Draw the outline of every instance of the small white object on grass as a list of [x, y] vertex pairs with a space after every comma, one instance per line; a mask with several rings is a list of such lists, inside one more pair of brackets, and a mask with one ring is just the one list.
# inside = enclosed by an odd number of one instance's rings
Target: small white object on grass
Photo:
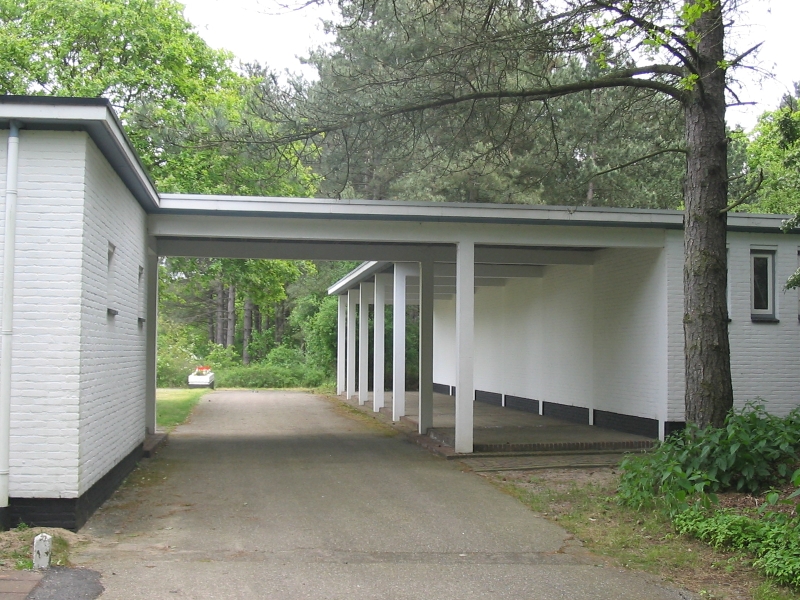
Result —
[[48, 569], [50, 566], [52, 542], [52, 536], [46, 533], [41, 533], [34, 538], [33, 553], [33, 567], [36, 569]]

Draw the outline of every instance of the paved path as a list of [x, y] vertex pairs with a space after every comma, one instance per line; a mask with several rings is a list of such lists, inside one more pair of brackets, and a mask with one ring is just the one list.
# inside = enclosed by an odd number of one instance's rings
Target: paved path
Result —
[[460, 470], [458, 465], [435, 457], [380, 426], [348, 415], [338, 404], [309, 394], [278, 392], [217, 392], [203, 399], [191, 422], [171, 434], [169, 444], [136, 475], [140, 485], [123, 489], [89, 521], [84, 530], [98, 539], [76, 557], [78, 563], [101, 572], [105, 600], [154, 599], [417, 599], [421, 598], [496, 599], [677, 599], [690, 597], [647, 581], [643, 576], [601, 566], [559, 527], [538, 517], [479, 477]]

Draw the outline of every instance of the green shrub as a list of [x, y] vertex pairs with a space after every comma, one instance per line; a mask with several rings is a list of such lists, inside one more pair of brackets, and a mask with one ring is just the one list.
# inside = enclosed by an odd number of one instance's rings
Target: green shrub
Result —
[[193, 341], [191, 333], [187, 327], [159, 317], [158, 325], [157, 362], [157, 387], [186, 387], [188, 376], [198, 364], [198, 359], [192, 351], [193, 347]]
[[235, 366], [241, 364], [241, 360], [234, 347], [232, 346], [225, 347], [220, 344], [211, 344], [209, 352], [203, 360], [203, 364], [211, 366], [215, 373], [220, 370]]
[[663, 500], [672, 512], [685, 509], [693, 495], [707, 501], [703, 494], [729, 490], [758, 492], [788, 479], [797, 461], [800, 444], [800, 413], [796, 409], [784, 418], [768, 415], [761, 404], [748, 404], [744, 409], [729, 413], [723, 428], [708, 427], [702, 430], [692, 426], [671, 436], [652, 453], [628, 458], [621, 465], [622, 474], [618, 494], [622, 503], [638, 508]]
[[717, 548], [731, 548], [749, 553], [757, 557], [753, 564], [767, 576], [779, 584], [800, 587], [800, 518], [773, 512], [768, 512], [758, 518], [753, 516], [738, 514], [729, 510], [710, 511], [694, 506], [674, 516], [673, 521], [679, 532], [696, 537]]
[[246, 366], [240, 365], [228, 366], [215, 371], [215, 383], [219, 387], [269, 388], [318, 387], [325, 383], [327, 376], [324, 370], [307, 362], [304, 355], [299, 349], [286, 346], [278, 346], [270, 350], [264, 361]]

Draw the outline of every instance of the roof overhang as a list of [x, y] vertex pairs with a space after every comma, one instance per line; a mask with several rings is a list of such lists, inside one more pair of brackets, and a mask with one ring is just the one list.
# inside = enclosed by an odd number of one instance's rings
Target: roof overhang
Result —
[[17, 121], [25, 130], [80, 131], [86, 132], [136, 199], [148, 213], [159, 209], [159, 196], [155, 186], [148, 176], [109, 101], [103, 98], [71, 98], [65, 97], [0, 95], [0, 128], [9, 128], [10, 121]]

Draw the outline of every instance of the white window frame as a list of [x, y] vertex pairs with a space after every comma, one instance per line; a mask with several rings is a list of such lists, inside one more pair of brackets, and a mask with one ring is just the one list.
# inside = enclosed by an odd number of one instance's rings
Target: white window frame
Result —
[[[775, 278], [775, 250], [751, 249], [750, 256], [750, 297], [751, 319], [754, 321], [776, 321], [776, 301]], [[755, 258], [767, 258], [767, 289], [768, 297], [767, 308], [755, 308]]]

